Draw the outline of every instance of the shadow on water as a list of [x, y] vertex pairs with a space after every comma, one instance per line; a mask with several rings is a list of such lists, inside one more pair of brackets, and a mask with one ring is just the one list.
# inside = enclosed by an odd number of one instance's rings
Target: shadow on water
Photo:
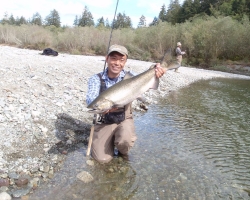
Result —
[[[138, 138], [130, 153], [129, 161], [125, 161], [118, 157], [108, 164], [102, 165], [95, 162], [93, 166], [87, 165], [86, 145], [69, 153], [63, 166], [53, 179], [38, 189], [30, 199], [51, 199], [55, 200], [88, 199], [213, 199], [250, 199], [250, 137], [249, 133], [250, 93], [249, 87], [250, 81], [233, 79], [212, 79], [214, 80], [196, 82], [188, 87], [171, 93], [166, 99], [160, 99], [157, 105], [151, 105], [147, 113], [143, 114], [136, 114], [135, 119], [136, 130]], [[76, 178], [77, 174], [82, 171], [88, 171], [95, 180], [89, 183], [84, 183]]]

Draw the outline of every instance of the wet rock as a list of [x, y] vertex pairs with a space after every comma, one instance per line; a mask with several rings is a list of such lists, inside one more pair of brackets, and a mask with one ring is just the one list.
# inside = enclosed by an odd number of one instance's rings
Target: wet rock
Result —
[[18, 189], [13, 191], [12, 193], [13, 197], [21, 197], [28, 194], [32, 188], [31, 184], [30, 186], [29, 184], [26, 188]]
[[88, 172], [84, 171], [80, 172], [78, 175], [77, 173], [77, 178], [83, 182], [86, 183], [88, 183], [94, 180], [93, 176]]
[[0, 200], [11, 200], [12, 199], [10, 195], [6, 192], [1, 192], [0, 195]]
[[54, 170], [52, 169], [50, 169], [49, 173], [48, 171], [48, 176], [50, 179], [53, 178], [54, 174]]
[[87, 160], [86, 163], [90, 166], [94, 166], [94, 161], [92, 160]]

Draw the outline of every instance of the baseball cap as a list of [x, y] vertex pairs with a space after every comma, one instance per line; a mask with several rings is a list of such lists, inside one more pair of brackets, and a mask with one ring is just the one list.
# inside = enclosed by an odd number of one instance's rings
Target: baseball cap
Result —
[[179, 42], [177, 42], [177, 46], [181, 46], [181, 43]]
[[127, 49], [123, 46], [115, 44], [111, 46], [110, 47], [108, 51], [108, 55], [112, 52], [118, 52], [122, 54], [122, 55], [126, 55], [128, 58], [128, 53]]

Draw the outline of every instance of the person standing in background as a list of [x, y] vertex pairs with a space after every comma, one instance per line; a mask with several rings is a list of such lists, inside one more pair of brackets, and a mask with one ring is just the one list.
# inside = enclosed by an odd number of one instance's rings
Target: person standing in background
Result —
[[182, 55], [186, 54], [186, 52], [185, 51], [181, 51], [181, 43], [179, 42], [177, 42], [176, 55], [177, 60], [179, 64], [179, 67], [175, 69], [175, 72], [178, 72], [178, 69], [181, 65], [182, 59]]

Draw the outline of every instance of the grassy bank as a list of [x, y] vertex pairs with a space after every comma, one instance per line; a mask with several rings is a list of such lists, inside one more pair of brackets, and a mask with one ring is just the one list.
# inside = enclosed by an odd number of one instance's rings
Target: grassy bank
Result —
[[[172, 25], [165, 22], [151, 27], [132, 29], [117, 29], [113, 31], [111, 44], [118, 43], [127, 47], [130, 53], [130, 58], [147, 61], [155, 61], [159, 60], [168, 48], [174, 49], [178, 41], [182, 42], [182, 49], [187, 51], [187, 55], [184, 58], [183, 65], [189, 65], [204, 68], [223, 66], [228, 63], [239, 63], [249, 66], [250, 54], [250, 40], [248, 34], [250, 31], [250, 24], [248, 19], [243, 19], [241, 22], [234, 20], [230, 17], [221, 17], [219, 18], [209, 17], [198, 18], [181, 24]], [[41, 50], [45, 48], [50, 47], [60, 52], [83, 55], [105, 55], [110, 37], [110, 29], [103, 27], [75, 27], [57, 28], [53, 26], [45, 27], [41, 26], [29, 25], [14, 26], [8, 25], [0, 25], [0, 43], [3, 44], [16, 46], [21, 48], [25, 48]]]

